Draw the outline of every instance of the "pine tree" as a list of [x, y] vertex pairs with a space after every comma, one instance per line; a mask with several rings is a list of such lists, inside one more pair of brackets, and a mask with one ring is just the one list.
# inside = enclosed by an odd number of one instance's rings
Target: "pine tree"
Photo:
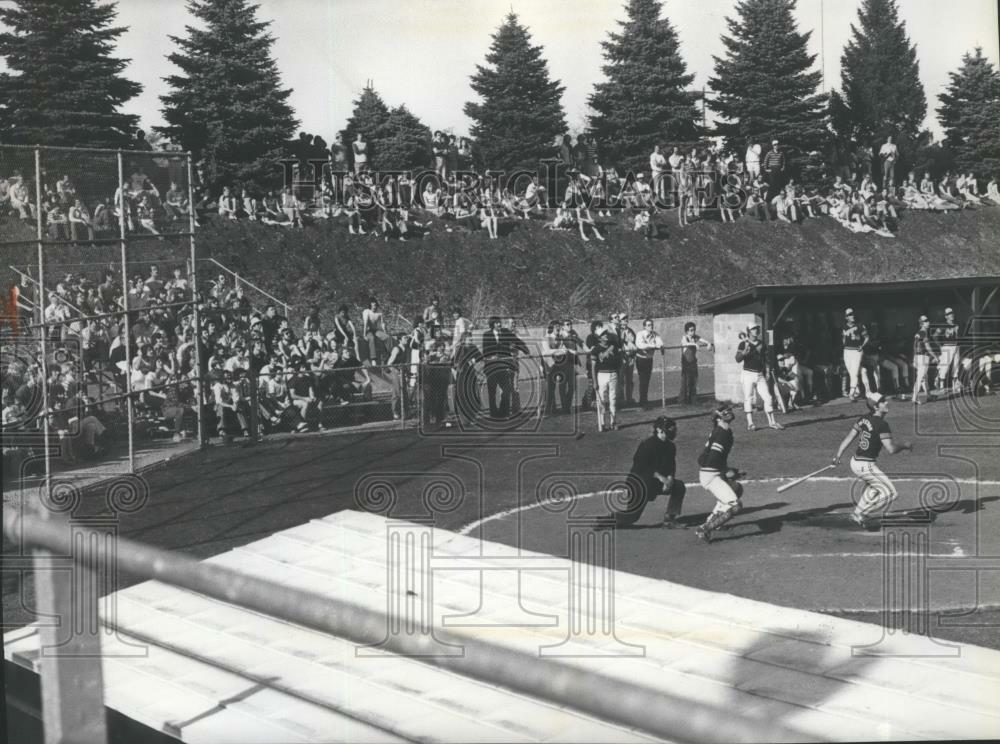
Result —
[[357, 133], [361, 132], [368, 144], [366, 150], [368, 169], [375, 170], [381, 167], [378, 158], [378, 150], [374, 141], [379, 131], [386, 123], [389, 117], [389, 109], [381, 98], [371, 85], [367, 85], [362, 91], [361, 95], [354, 103], [354, 109], [345, 127], [340, 134], [342, 142], [348, 153], [349, 163], [353, 164], [353, 151], [350, 144], [355, 141]]
[[403, 105], [391, 111], [386, 121], [377, 131], [373, 144], [377, 155], [378, 169], [383, 171], [392, 170], [419, 170], [428, 165], [431, 157], [431, 131]]
[[895, 0], [862, 0], [857, 25], [852, 24], [852, 38], [848, 41], [841, 58], [842, 99], [850, 125], [849, 136], [859, 142], [871, 145], [877, 150], [887, 136], [895, 136], [903, 160], [915, 147], [927, 110], [926, 96], [920, 80], [916, 49], [907, 36], [904, 23], [900, 21]]
[[557, 80], [550, 80], [547, 64], [542, 55], [542, 48], [531, 44], [531, 36], [514, 13], [510, 13], [494, 35], [490, 50], [486, 57], [487, 66], [477, 65], [477, 73], [471, 77], [471, 86], [481, 99], [481, 103], [467, 102], [463, 110], [474, 122], [470, 132], [488, 168], [510, 172], [518, 168], [536, 169], [541, 159], [553, 156], [556, 137], [564, 133], [567, 127], [560, 100], [564, 89]]
[[978, 174], [994, 173], [1000, 165], [1000, 119], [997, 114], [1000, 97], [1000, 74], [983, 54], [982, 49], [977, 47], [974, 54], [963, 55], [962, 66], [955, 72], [950, 73], [951, 82], [946, 92], [938, 96], [942, 106], [936, 110], [945, 133], [944, 144], [953, 153], [956, 167], [964, 171], [972, 171]]
[[0, 10], [0, 23], [7, 28], [0, 36], [0, 52], [9, 70], [0, 74], [0, 141], [25, 144], [125, 148], [133, 142], [139, 117], [119, 112], [120, 106], [140, 93], [143, 87], [121, 75], [129, 60], [112, 57], [115, 42], [126, 29], [111, 25], [118, 13], [112, 3], [103, 4], [96, 0], [16, 0]]
[[595, 114], [590, 117], [591, 131], [615, 162], [630, 170], [636, 171], [647, 167], [649, 156], [656, 144], [694, 141], [699, 135], [698, 119], [700, 115], [694, 104], [697, 96], [687, 90], [693, 80], [680, 53], [678, 36], [669, 19], [660, 17], [661, 6], [658, 0], [631, 0], [626, 8], [627, 19], [619, 22], [621, 32], [609, 34], [608, 41], [602, 42], [606, 63], [602, 68], [608, 80], [597, 84], [588, 101]]
[[189, 0], [188, 10], [204, 24], [204, 28], [186, 27], [187, 38], [170, 37], [180, 50], [167, 56], [183, 73], [165, 78], [172, 91], [161, 98], [166, 126], [156, 129], [194, 154], [206, 186], [215, 192], [225, 185], [240, 184], [259, 190], [280, 184], [282, 151], [298, 124], [288, 100], [291, 90], [282, 87], [280, 76], [271, 52], [274, 39], [267, 31], [270, 23], [256, 20], [257, 7], [244, 0]]
[[726, 120], [717, 123], [717, 133], [724, 137], [726, 149], [737, 152], [744, 151], [748, 139], [758, 143], [778, 137], [793, 156], [820, 149], [826, 137], [825, 95], [816, 93], [822, 78], [821, 72], [812, 70], [817, 55], [808, 54], [808, 42], [812, 32], [799, 33], [793, 13], [797, 0], [741, 0], [737, 5], [737, 17], [726, 19], [729, 35], [721, 37], [726, 50], [725, 58], [715, 57], [715, 76], [709, 82], [716, 95], [707, 105]]

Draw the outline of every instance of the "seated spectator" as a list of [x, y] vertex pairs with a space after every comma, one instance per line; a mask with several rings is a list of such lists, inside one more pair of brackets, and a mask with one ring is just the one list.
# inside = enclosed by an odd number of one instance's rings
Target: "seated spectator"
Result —
[[166, 198], [163, 205], [166, 213], [167, 219], [174, 221], [190, 216], [190, 206], [187, 193], [179, 188], [177, 182], [171, 182], [170, 189], [167, 191]]
[[245, 437], [249, 437], [250, 433], [247, 419], [245, 415], [242, 396], [231, 372], [223, 371], [221, 379], [217, 379], [212, 386], [213, 398], [215, 406], [219, 433], [227, 443], [241, 431]]
[[45, 204], [46, 212], [47, 233], [50, 240], [60, 240], [67, 237], [67, 232], [68, 220], [62, 207], [55, 200], [51, 200]]

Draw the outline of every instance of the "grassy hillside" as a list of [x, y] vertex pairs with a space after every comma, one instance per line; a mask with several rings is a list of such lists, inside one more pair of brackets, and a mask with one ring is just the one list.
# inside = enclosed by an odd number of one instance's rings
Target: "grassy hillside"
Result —
[[[302, 310], [315, 303], [332, 312], [340, 302], [362, 307], [370, 293], [378, 296], [389, 311], [411, 315], [424, 307], [433, 293], [440, 293], [444, 305], [462, 304], [468, 314], [506, 313], [536, 322], [567, 314], [583, 319], [619, 309], [638, 315], [669, 316], [693, 312], [698, 303], [756, 284], [900, 280], [1000, 273], [1000, 208], [953, 214], [908, 213], [896, 239], [851, 233], [830, 219], [812, 219], [799, 226], [744, 220], [732, 226], [708, 220], [683, 229], [662, 219], [661, 239], [647, 241], [625, 229], [624, 220], [613, 219], [604, 231], [608, 241], [583, 243], [576, 234], [543, 230], [541, 221], [517, 222], [498, 240], [489, 240], [484, 234], [445, 233], [440, 227], [423, 238], [404, 243], [350, 235], [342, 225], [321, 223], [300, 231], [247, 223], [211, 223], [198, 236], [199, 255], [213, 257]], [[152, 240], [134, 253], [148, 259], [184, 255], [186, 248]], [[33, 246], [7, 249], [12, 262], [36, 260]], [[104, 250], [88, 249], [92, 260], [104, 260]], [[61, 248], [58, 257], [78, 253]], [[0, 227], [9, 236], [9, 224]]]

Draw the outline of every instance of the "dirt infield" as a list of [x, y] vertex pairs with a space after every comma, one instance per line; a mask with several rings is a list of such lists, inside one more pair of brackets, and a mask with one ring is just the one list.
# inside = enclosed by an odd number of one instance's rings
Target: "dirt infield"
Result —
[[[777, 485], [828, 463], [840, 439], [864, 408], [860, 403], [831, 404], [784, 417], [787, 430], [747, 433], [738, 414], [732, 463], [748, 471], [744, 510], [710, 546], [696, 540], [692, 529], [668, 530], [659, 525], [666, 504], [653, 502], [635, 528], [615, 531], [616, 569], [792, 606], [876, 620], [884, 607], [885, 541], [889, 532], [926, 535], [926, 555], [911, 556], [913, 570], [927, 577], [926, 605], [933, 611], [971, 610], [960, 617], [940, 615], [939, 635], [1000, 647], [993, 610], [1000, 604], [1000, 400], [993, 396], [976, 402], [940, 401], [917, 408], [894, 401], [888, 417], [897, 438], [913, 440], [916, 452], [881, 458], [882, 467], [896, 482], [901, 496], [891, 509], [911, 513], [910, 525], [880, 532], [862, 532], [846, 519], [857, 493], [847, 465], [779, 495]], [[128, 537], [202, 558], [295, 525], [344, 509], [368, 510], [396, 518], [430, 520], [437, 526], [556, 555], [567, 555], [567, 521], [586, 521], [608, 514], [603, 497], [586, 495], [614, 487], [627, 473], [632, 454], [660, 409], [625, 411], [619, 432], [597, 433], [594, 414], [559, 416], [507, 433], [387, 431], [282, 438], [253, 447], [214, 447], [146, 474], [149, 496], [140, 509], [119, 516], [119, 533]], [[678, 475], [690, 485], [682, 521], [688, 526], [700, 523], [714, 502], [697, 485], [696, 456], [709, 430], [708, 404], [666, 410], [678, 419]], [[32, 587], [10, 572], [25, 562], [8, 546], [4, 587], [5, 621], [13, 624], [31, 621]], [[104, 495], [90, 491], [74, 516], [103, 512]]]

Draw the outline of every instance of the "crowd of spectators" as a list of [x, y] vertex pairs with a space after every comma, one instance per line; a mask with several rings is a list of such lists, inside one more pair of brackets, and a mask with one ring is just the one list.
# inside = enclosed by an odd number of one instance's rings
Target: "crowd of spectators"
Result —
[[141, 167], [136, 167], [114, 193], [87, 199], [83, 193], [92, 194], [100, 190], [91, 183], [81, 191], [68, 173], [53, 182], [42, 181], [40, 209], [37, 202], [34, 182], [24, 176], [20, 170], [14, 170], [8, 177], [0, 172], [0, 217], [7, 213], [34, 226], [40, 211], [42, 227], [49, 240], [67, 240], [73, 243], [120, 237], [122, 200], [125, 206], [125, 229], [128, 234], [158, 236], [165, 232], [184, 232], [188, 230], [191, 207], [187, 190], [173, 180], [164, 194]]
[[448, 232], [485, 231], [491, 240], [513, 229], [519, 219], [542, 218], [550, 230], [576, 232], [583, 241], [604, 240], [608, 230], [632, 230], [648, 238], [660, 237], [663, 214], [674, 211], [680, 227], [702, 218], [732, 222], [745, 218], [796, 224], [808, 218], [830, 217], [852, 231], [894, 235], [902, 210], [948, 210], [1000, 204], [1000, 193], [995, 176], [983, 184], [974, 173], [945, 173], [934, 181], [929, 172], [897, 182], [895, 172], [898, 150], [890, 137], [875, 156], [866, 148], [836, 175], [830, 175], [818, 152], [797, 161], [812, 170], [808, 184], [796, 179], [789, 155], [777, 139], [768, 148], [751, 141], [742, 157], [710, 143], [688, 148], [656, 146], [649, 157], [649, 170], [625, 173], [603, 160], [593, 137], [565, 135], [553, 152], [556, 180], [520, 176], [513, 183], [485, 170], [469, 140], [435, 131], [432, 168], [379, 180], [369, 167], [368, 145], [360, 133], [351, 145], [349, 160], [343, 148], [334, 148], [328, 176], [318, 188], [293, 186], [263, 194], [228, 186], [207, 208], [230, 220], [243, 219], [296, 228], [322, 220], [335, 220], [353, 234], [405, 241], [438, 229]]

